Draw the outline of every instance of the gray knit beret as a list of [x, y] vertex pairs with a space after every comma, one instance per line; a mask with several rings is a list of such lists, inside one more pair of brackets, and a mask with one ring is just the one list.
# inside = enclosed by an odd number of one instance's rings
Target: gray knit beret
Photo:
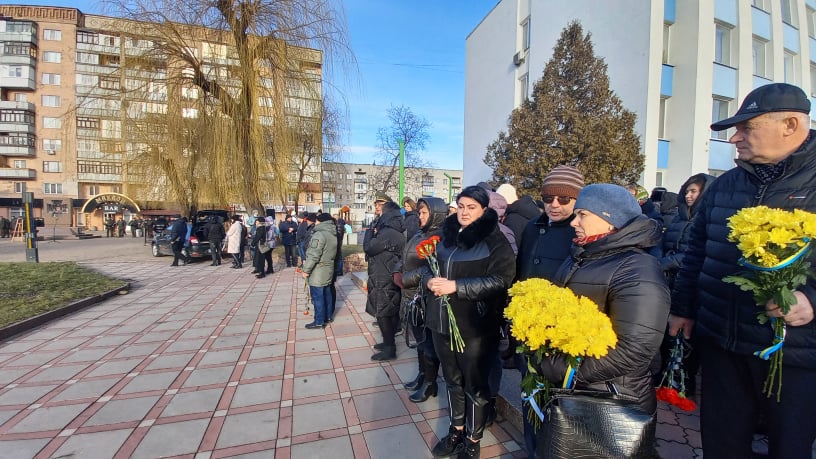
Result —
[[642, 215], [642, 211], [638, 203], [628, 190], [620, 186], [612, 184], [593, 184], [585, 187], [580, 191], [574, 209], [583, 209], [591, 212], [608, 222], [616, 228], [622, 228], [638, 216]]

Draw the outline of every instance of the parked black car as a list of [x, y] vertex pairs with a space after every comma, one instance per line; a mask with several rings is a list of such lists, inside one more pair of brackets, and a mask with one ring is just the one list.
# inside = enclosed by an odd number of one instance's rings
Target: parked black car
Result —
[[[188, 243], [184, 246], [183, 253], [187, 256], [193, 258], [210, 257], [211, 253], [208, 240], [204, 237], [203, 230], [210, 217], [214, 216], [223, 224], [228, 218], [228, 213], [224, 210], [201, 210], [196, 213], [195, 218], [192, 219], [192, 226]], [[151, 244], [153, 257], [173, 255], [170, 239], [170, 223], [162, 231], [157, 228]]]

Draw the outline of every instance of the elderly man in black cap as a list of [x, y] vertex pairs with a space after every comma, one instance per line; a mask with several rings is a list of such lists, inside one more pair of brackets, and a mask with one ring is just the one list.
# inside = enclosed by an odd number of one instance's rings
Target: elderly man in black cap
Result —
[[816, 279], [811, 278], [793, 293], [796, 301], [784, 315], [773, 299], [762, 307], [768, 316], [785, 322], [784, 360], [780, 369], [784, 374], [784, 384], [779, 388], [780, 396], [762, 393], [770, 362], [752, 354], [771, 345], [773, 334], [770, 323], [760, 324], [757, 319], [758, 308], [751, 294], [721, 279], [745, 270], [738, 262], [742, 255], [735, 243], [728, 240], [728, 219], [743, 208], [762, 205], [774, 208], [816, 210], [816, 132], [810, 129], [810, 100], [800, 88], [783, 82], [758, 87], [748, 94], [735, 116], [711, 124], [712, 131], [736, 128], [729, 140], [737, 149], [737, 166], [721, 176], [706, 190], [692, 224], [688, 250], [675, 282], [669, 326], [670, 336], [682, 332], [687, 337], [694, 334], [702, 365], [701, 429], [705, 458], [752, 457], [752, 437], [760, 414], [765, 418], [769, 443], [769, 456], [773, 458], [811, 457], [816, 431], [816, 333], [813, 310], [816, 303]]

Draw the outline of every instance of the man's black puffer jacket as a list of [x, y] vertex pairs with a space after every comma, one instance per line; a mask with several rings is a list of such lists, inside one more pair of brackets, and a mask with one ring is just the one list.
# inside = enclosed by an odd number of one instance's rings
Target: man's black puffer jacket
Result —
[[[657, 353], [664, 334], [670, 303], [669, 291], [657, 259], [643, 251], [658, 242], [661, 234], [658, 223], [642, 214], [618, 231], [584, 246], [573, 246], [571, 257], [564, 262], [556, 276], [556, 284], [568, 286], [575, 294], [592, 299], [611, 320], [617, 336], [617, 345], [604, 358], [585, 358], [576, 374], [576, 388], [607, 391], [606, 382], [614, 383], [621, 393], [637, 397], [643, 411], [654, 414], [656, 408], [656, 398], [649, 367], [653, 357]], [[564, 355], [556, 354], [541, 363], [541, 375], [558, 385], [563, 381], [567, 368], [567, 361]]]
[[[765, 184], [761, 183], [751, 164], [737, 160], [737, 167], [720, 176], [706, 191], [692, 225], [689, 247], [675, 282], [672, 298], [672, 315], [697, 319], [693, 331], [696, 336], [709, 339], [726, 350], [741, 354], [750, 355], [769, 346], [774, 338], [770, 325], [757, 323], [757, 315], [762, 309], [756, 305], [750, 292], [741, 291], [736, 285], [724, 283], [721, 278], [744, 271], [736, 261], [742, 256], [735, 244], [727, 240], [728, 232], [727, 219], [742, 208], [762, 205], [790, 210], [796, 208], [816, 213], [816, 131], [810, 131], [810, 141], [785, 160], [784, 171], [780, 177]], [[805, 325], [796, 327], [788, 326], [784, 349], [784, 364], [812, 369], [816, 366], [816, 325], [816, 319]], [[816, 280], [809, 278], [806, 285], [799, 288], [816, 308]], [[811, 263], [816, 263], [816, 251], [811, 251]]]
[[400, 288], [394, 284], [392, 274], [394, 267], [399, 261], [405, 246], [403, 219], [398, 207], [392, 203], [386, 203], [396, 208], [387, 211], [384, 205], [382, 216], [377, 221], [375, 228], [371, 232], [371, 236], [364, 244], [364, 249], [368, 262], [368, 278], [367, 283], [368, 293], [366, 307], [366, 312], [375, 317], [382, 317], [398, 315], [400, 309], [401, 297]]
[[575, 230], [570, 225], [574, 217], [573, 215], [562, 221], [550, 223], [548, 215], [544, 213], [538, 218], [530, 221], [525, 228], [519, 247], [518, 266], [517, 273], [518, 279], [541, 278], [551, 280], [565, 259], [569, 257], [572, 241], [575, 236]]
[[[441, 228], [442, 238], [437, 247], [441, 276], [456, 281], [457, 291], [449, 296], [459, 330], [464, 340], [472, 337], [498, 335], [503, 321], [501, 314], [507, 299], [507, 290], [511, 285], [515, 276], [515, 256], [507, 239], [498, 227], [498, 216], [493, 209], [485, 208], [485, 214], [462, 229], [455, 214], [447, 217]], [[426, 327], [440, 334], [448, 335], [448, 318], [446, 309], [438, 297], [426, 307]], [[427, 284], [427, 278], [422, 281]]]
[[542, 214], [541, 210], [533, 199], [528, 195], [521, 195], [518, 200], [507, 206], [504, 217], [503, 223], [513, 231], [516, 241], [521, 241], [525, 227], [530, 220], [538, 218]]

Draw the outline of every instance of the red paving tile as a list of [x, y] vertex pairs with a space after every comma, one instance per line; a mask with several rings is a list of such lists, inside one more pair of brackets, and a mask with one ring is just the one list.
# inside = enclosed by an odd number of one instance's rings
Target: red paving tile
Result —
[[[379, 340], [378, 331], [369, 332], [370, 317], [364, 312], [365, 298], [346, 274], [337, 283], [340, 299], [335, 323], [322, 334], [302, 328], [312, 317], [303, 315], [305, 300], [302, 281], [291, 268], [260, 281], [250, 279], [245, 270], [217, 269], [197, 263], [183, 271], [165, 267], [165, 260], [141, 263], [97, 263], [89, 266], [102, 272], [135, 280], [133, 291], [65, 317], [0, 344], [0, 372], [19, 370], [12, 384], [0, 388], [0, 399], [11, 391], [42, 388], [42, 395], [33, 394], [30, 402], [0, 405], [0, 411], [18, 411], [0, 425], [0, 450], [18, 440], [50, 438], [36, 457], [50, 457], [73, 435], [128, 429], [132, 430], [116, 454], [117, 459], [132, 456], [152, 427], [196, 419], [210, 419], [197, 450], [177, 457], [194, 457], [197, 451], [218, 458], [266, 451], [277, 459], [291, 457], [291, 447], [326, 438], [348, 437], [355, 458], [370, 458], [365, 432], [415, 423], [424, 444], [416, 456], [426, 456], [438, 439], [433, 429], [446, 423], [447, 409], [410, 403], [394, 366], [414, 362], [414, 354], [402, 352], [400, 360], [382, 363], [370, 362], [371, 346]], [[255, 442], [215, 449], [230, 415], [277, 413], [276, 440]], [[661, 406], [659, 436], [666, 453], [677, 454], [700, 451], [696, 414], [676, 413]], [[340, 399], [346, 427], [292, 437], [293, 407]], [[299, 356], [328, 356], [334, 368], [297, 373], [299, 378], [335, 372], [337, 392], [294, 400], [296, 348]], [[140, 420], [101, 425], [84, 424], [110, 401], [149, 397], [160, 397]], [[409, 414], [361, 423], [354, 398], [393, 390]], [[66, 424], [66, 428], [29, 432], [9, 432], [33, 413], [47, 407], [69, 407], [80, 403], [89, 405]], [[214, 410], [173, 416], [162, 414], [176, 395], [207, 389], [223, 389]], [[239, 386], [247, 383], [281, 381], [281, 401], [230, 408]], [[488, 429], [499, 443], [482, 448], [482, 457], [525, 457], [517, 430], [502, 422]], [[382, 368], [391, 383], [351, 390], [346, 371]], [[72, 387], [115, 378], [115, 382], [102, 395], [59, 401], [59, 394]], [[136, 377], [164, 373], [176, 374], [166, 389], [153, 389], [140, 392], [122, 392]], [[232, 367], [228, 381], [183, 387], [195, 369]], [[281, 365], [283, 373], [241, 380], [249, 363]], [[337, 339], [363, 335], [367, 344], [357, 348], [337, 349]], [[75, 367], [70, 379], [37, 382], [37, 376]], [[285, 355], [280, 356], [274, 348], [265, 349], [262, 354], [275, 356], [251, 359], [252, 350], [272, 345], [285, 345]], [[171, 357], [167, 368], [153, 368]]]

